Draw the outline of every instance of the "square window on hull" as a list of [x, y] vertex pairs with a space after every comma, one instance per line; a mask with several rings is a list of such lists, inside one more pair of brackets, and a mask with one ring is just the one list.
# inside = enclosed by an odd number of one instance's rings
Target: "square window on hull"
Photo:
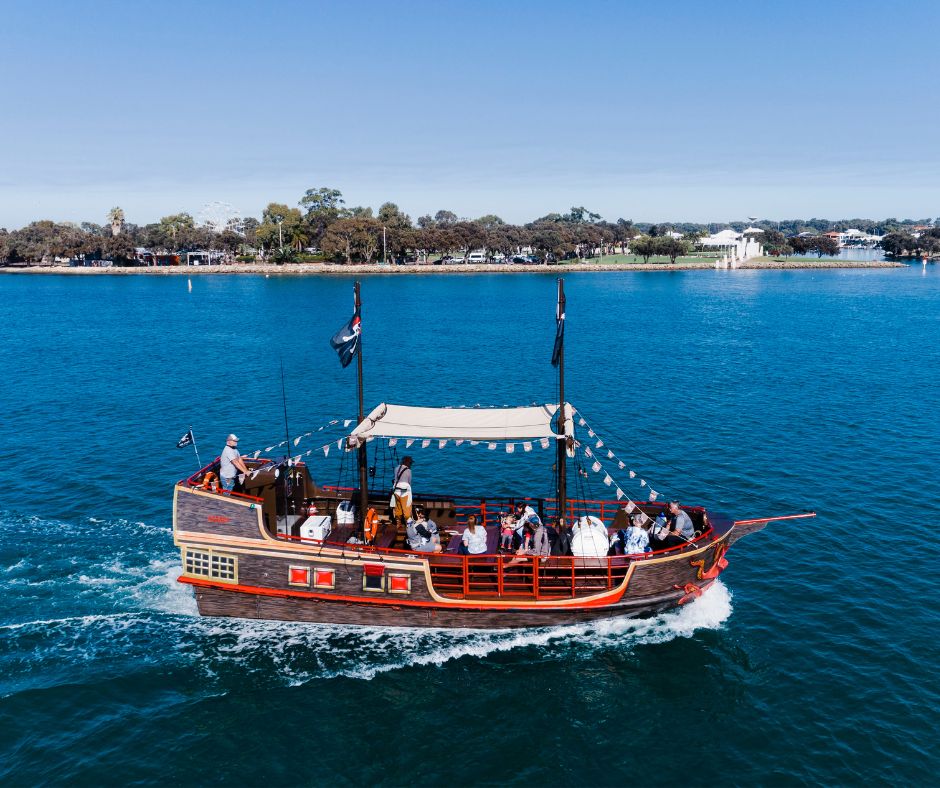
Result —
[[195, 577], [204, 578], [230, 583], [237, 584], [237, 557], [209, 550], [205, 550], [186, 547], [183, 552], [183, 564], [184, 574]]

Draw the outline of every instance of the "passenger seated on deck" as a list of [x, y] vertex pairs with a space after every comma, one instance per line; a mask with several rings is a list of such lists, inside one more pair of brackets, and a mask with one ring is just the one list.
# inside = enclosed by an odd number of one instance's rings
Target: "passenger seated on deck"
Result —
[[428, 519], [422, 506], [416, 505], [413, 509], [413, 517], [408, 519], [406, 530], [408, 542], [410, 549], [419, 552], [432, 552], [437, 553], [442, 551], [437, 525], [433, 521]]
[[666, 549], [686, 544], [695, 537], [695, 529], [690, 517], [681, 509], [678, 501], [670, 501], [655, 521], [651, 533], [651, 542], [654, 549]]
[[477, 524], [477, 519], [475, 515], [469, 515], [467, 518], [467, 526], [461, 537], [461, 541], [458, 547], [458, 553], [464, 555], [476, 555], [486, 553], [487, 549], [487, 536], [485, 528]]
[[628, 555], [642, 554], [651, 550], [649, 535], [647, 531], [643, 526], [643, 515], [639, 513], [634, 513], [629, 526], [617, 535], [622, 535], [623, 554]]
[[538, 557], [542, 560], [548, 559], [551, 552], [551, 545], [548, 533], [541, 521], [536, 523], [526, 522], [523, 527], [524, 533], [522, 544], [516, 551], [516, 557], [507, 563], [506, 567], [524, 563], [526, 556]]

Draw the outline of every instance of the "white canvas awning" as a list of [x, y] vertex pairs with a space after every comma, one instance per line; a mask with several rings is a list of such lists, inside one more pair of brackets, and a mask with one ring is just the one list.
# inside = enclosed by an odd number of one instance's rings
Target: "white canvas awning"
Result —
[[[440, 408], [408, 406], [383, 403], [376, 407], [352, 432], [347, 439], [348, 448], [355, 448], [373, 437], [392, 438], [415, 438], [493, 441], [532, 440], [544, 438], [555, 439], [559, 437], [554, 428], [554, 418], [558, 408], [558, 404], [551, 404], [513, 408]], [[565, 436], [573, 436], [572, 406], [566, 403]]]

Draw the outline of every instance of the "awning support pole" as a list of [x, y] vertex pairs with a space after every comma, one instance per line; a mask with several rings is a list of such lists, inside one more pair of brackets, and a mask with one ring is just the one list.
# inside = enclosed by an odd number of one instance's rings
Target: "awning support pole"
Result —
[[[556, 433], [562, 436], [557, 442], [557, 475], [558, 489], [557, 493], [558, 505], [558, 516], [564, 519], [565, 527], [570, 525], [567, 520], [566, 502], [566, 470], [567, 450], [565, 433], [566, 419], [564, 380], [564, 334], [562, 334], [559, 356], [559, 397], [560, 401], [557, 416], [557, 424]], [[560, 319], [565, 312], [565, 299], [563, 278], [558, 278], [558, 295], [556, 319]]]

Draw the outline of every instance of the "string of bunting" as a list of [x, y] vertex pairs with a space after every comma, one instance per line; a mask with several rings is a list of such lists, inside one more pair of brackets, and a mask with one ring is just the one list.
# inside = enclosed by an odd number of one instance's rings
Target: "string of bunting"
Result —
[[[575, 410], [578, 425], [587, 429], [587, 434], [593, 443], [593, 447], [587, 441], [576, 441], [576, 448], [581, 448], [586, 459], [591, 463], [589, 467], [592, 472], [596, 474], [603, 472], [603, 483], [607, 486], [614, 486], [617, 499], [622, 501], [627, 495], [601, 461], [601, 458], [615, 462], [619, 470], [627, 470], [630, 479], [637, 479], [640, 475], [634, 470], [629, 468], [602, 440], [591, 427], [580, 412]], [[639, 487], [648, 489], [648, 500], [652, 502], [657, 500], [661, 493], [653, 489], [646, 479], [639, 477]], [[624, 507], [628, 513], [638, 512], [641, 516], [644, 524], [652, 522], [651, 518], [628, 499]]]
[[304, 439], [312, 436], [324, 430], [342, 423], [344, 429], [349, 427], [353, 422], [352, 418], [343, 420], [334, 419], [316, 429], [302, 434], [288, 440], [285, 440], [262, 449], [258, 449], [253, 452], [246, 453], [246, 456], [256, 460], [262, 453], [268, 454], [276, 449], [292, 444], [295, 448]]

